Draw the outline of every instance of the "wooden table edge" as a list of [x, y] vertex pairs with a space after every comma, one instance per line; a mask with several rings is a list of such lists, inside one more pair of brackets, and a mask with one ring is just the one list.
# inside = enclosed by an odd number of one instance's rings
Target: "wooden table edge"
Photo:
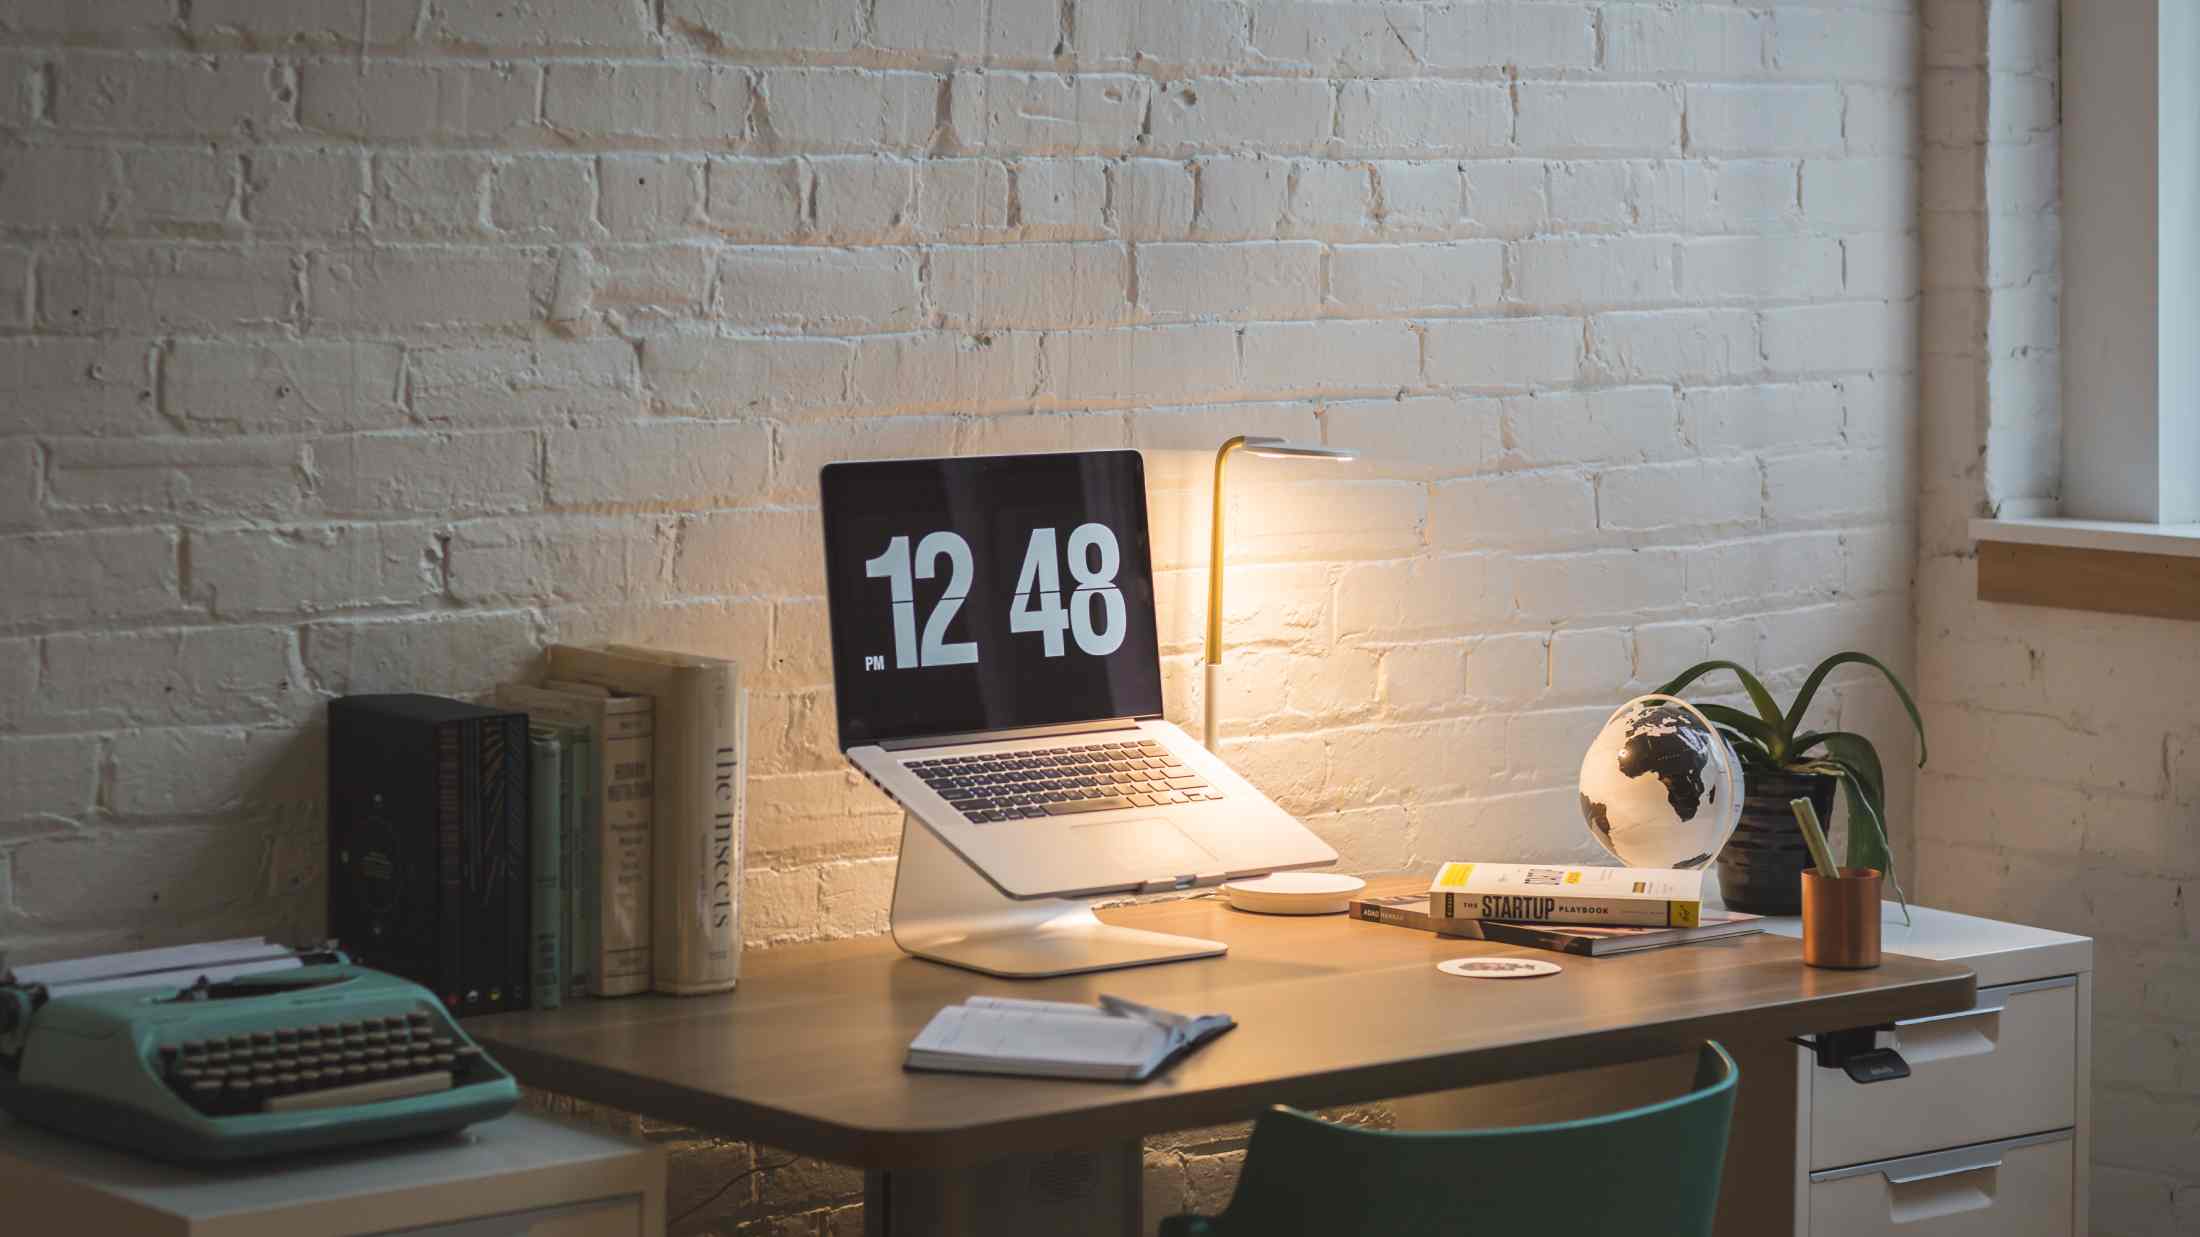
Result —
[[524, 1085], [820, 1159], [875, 1170], [962, 1169], [1015, 1153], [1057, 1150], [1250, 1119], [1276, 1103], [1305, 1108], [1330, 1107], [1684, 1053], [1706, 1040], [1773, 1040], [1969, 1009], [1976, 1000], [1976, 973], [1960, 964], [1904, 960], [1946, 970], [1945, 974], [1897, 985], [1624, 1028], [1292, 1076], [1186, 1094], [1172, 1091], [1127, 1092], [1123, 1102], [1100, 1109], [921, 1128], [876, 1128], [816, 1119], [730, 1097], [706, 1094], [501, 1040], [486, 1028], [472, 1033]]

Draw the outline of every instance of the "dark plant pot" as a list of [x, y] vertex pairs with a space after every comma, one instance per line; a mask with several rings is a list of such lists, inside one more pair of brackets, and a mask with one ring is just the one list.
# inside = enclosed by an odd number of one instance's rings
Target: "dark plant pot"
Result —
[[1807, 797], [1830, 829], [1838, 778], [1828, 774], [1750, 771], [1745, 774], [1745, 793], [1740, 822], [1716, 860], [1723, 898], [1729, 909], [1763, 915], [1798, 915], [1801, 911], [1801, 873], [1813, 865], [1810, 855], [1789, 803], [1797, 797]]

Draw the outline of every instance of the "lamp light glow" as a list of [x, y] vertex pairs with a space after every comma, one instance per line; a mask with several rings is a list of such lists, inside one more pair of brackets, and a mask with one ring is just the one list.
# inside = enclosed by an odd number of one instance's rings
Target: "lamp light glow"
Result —
[[1358, 458], [1357, 450], [1294, 442], [1277, 437], [1240, 435], [1227, 440], [1217, 451], [1214, 476], [1208, 614], [1204, 670], [1204, 709], [1203, 744], [1211, 751], [1215, 749], [1219, 668], [1222, 658], [1222, 625], [1225, 561], [1225, 537], [1224, 526], [1226, 465], [1232, 452], [1242, 448], [1247, 454], [1263, 458], [1314, 460], [1345, 462]]

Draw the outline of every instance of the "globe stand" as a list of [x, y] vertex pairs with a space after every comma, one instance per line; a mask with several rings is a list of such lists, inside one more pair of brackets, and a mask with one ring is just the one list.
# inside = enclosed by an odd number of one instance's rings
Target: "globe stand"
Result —
[[1091, 899], [1010, 899], [913, 815], [905, 814], [890, 920], [891, 935], [899, 948], [916, 957], [1002, 978], [1043, 978], [1214, 956], [1228, 952], [1224, 942], [1159, 933], [1104, 923], [1093, 914]]

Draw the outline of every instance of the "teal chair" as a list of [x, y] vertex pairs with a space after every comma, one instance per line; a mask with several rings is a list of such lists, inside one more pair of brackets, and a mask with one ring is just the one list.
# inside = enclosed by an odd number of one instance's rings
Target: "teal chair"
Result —
[[1457, 1234], [1551, 1233], [1577, 1237], [1707, 1237], [1712, 1231], [1739, 1070], [1722, 1045], [1709, 1041], [1700, 1049], [1693, 1089], [1682, 1096], [1626, 1111], [1559, 1123], [1500, 1129], [1435, 1132], [1387, 1132], [1340, 1126], [1279, 1105], [1257, 1119], [1236, 1194], [1218, 1217], [1176, 1216], [1162, 1222], [1160, 1237], [1428, 1237]]

